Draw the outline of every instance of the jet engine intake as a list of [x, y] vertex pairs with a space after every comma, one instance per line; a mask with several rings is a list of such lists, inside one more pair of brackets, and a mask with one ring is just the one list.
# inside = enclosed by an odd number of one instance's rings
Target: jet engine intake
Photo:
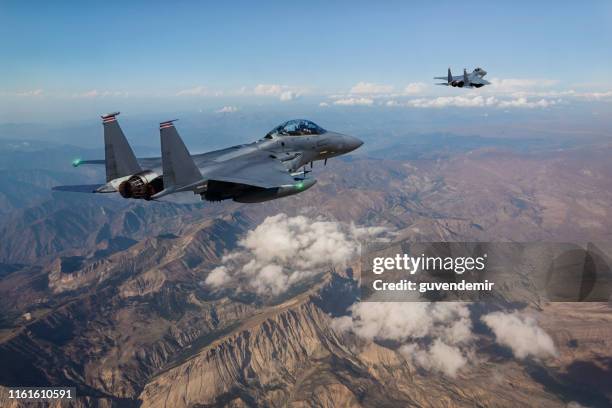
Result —
[[119, 185], [118, 190], [122, 197], [127, 198], [150, 200], [153, 195], [163, 190], [163, 177], [150, 170], [147, 170], [140, 172], [133, 175]]

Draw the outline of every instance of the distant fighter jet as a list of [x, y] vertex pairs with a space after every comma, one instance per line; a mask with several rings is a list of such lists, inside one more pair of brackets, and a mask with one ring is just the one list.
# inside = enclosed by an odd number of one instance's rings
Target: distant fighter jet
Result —
[[479, 88], [485, 85], [491, 84], [487, 81], [482, 78], [488, 73], [481, 68], [477, 68], [472, 72], [468, 74], [465, 68], [462, 76], [452, 76], [450, 67], [449, 66], [447, 77], [434, 77], [434, 79], [445, 79], [448, 81], [445, 83], [437, 83], [437, 85], [441, 85], [448, 86], [464, 88]]
[[324, 160], [350, 152], [361, 146], [364, 142], [354, 137], [328, 131], [307, 120], [291, 120], [274, 128], [259, 141], [191, 156], [178, 133], [172, 120], [160, 123], [161, 157], [137, 159], [118, 124], [117, 112], [102, 116], [104, 130], [105, 160], [74, 160], [73, 167], [85, 164], [104, 164], [106, 168], [106, 183], [97, 185], [59, 186], [52, 188], [57, 191], [104, 193], [118, 192], [123, 198], [153, 200], [178, 192], [191, 191], [210, 201], [218, 201], [227, 199], [247, 203], [261, 202], [299, 193], [314, 185], [316, 180], [307, 176], [306, 164], [319, 160]]

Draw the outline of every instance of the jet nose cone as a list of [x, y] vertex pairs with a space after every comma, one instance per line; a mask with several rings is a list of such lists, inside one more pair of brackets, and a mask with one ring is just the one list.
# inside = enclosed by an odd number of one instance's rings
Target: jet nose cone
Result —
[[346, 149], [347, 153], [354, 150], [358, 148], [362, 145], [363, 145], [363, 141], [357, 138], [352, 136], [344, 135], [343, 137], [344, 141], [344, 145]]

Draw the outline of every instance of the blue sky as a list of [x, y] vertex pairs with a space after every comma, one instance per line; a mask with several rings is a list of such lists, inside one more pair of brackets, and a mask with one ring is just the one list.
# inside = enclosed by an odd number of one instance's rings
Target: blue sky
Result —
[[[0, 3], [0, 49], [4, 58], [0, 70], [0, 122], [92, 111], [119, 104], [138, 110], [180, 108], [193, 105], [195, 98], [204, 109], [237, 110], [261, 101], [307, 103], [323, 106], [388, 105], [428, 108], [427, 98], [483, 98], [474, 103], [457, 99], [443, 101], [440, 106], [499, 106], [501, 94], [510, 101], [527, 98], [524, 107], [544, 99], [560, 105], [569, 99], [591, 100], [588, 96], [612, 90], [612, 5], [609, 1], [569, 2], [436, 2], [431, 5], [403, 2], [201, 2], [43, 2], [33, 3], [13, 1]], [[489, 73], [488, 78], [509, 79], [516, 82], [497, 82], [495, 88], [479, 95], [432, 87], [432, 76], [443, 75], [450, 64], [458, 74], [463, 67], [483, 66]], [[608, 95], [598, 95], [595, 100], [607, 100]], [[541, 102], [539, 107], [549, 108], [551, 104]], [[486, 97], [497, 97], [488, 104]]]

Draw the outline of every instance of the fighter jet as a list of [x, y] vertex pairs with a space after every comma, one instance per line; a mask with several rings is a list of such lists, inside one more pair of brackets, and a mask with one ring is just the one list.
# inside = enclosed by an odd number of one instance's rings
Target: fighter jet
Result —
[[463, 76], [452, 76], [450, 67], [449, 66], [447, 77], [434, 77], [434, 79], [445, 79], [448, 81], [445, 83], [438, 83], [435, 85], [440, 85], [464, 88], [479, 88], [485, 85], [491, 84], [487, 80], [482, 79], [487, 73], [484, 69], [480, 68], [475, 68], [469, 75], [464, 67]]
[[106, 165], [106, 183], [94, 185], [60, 186], [52, 188], [57, 191], [103, 193], [118, 193], [123, 197], [129, 199], [155, 200], [176, 193], [190, 191], [201, 196], [202, 200], [217, 201], [231, 199], [237, 202], [248, 203], [262, 202], [299, 193], [313, 186], [317, 181], [308, 175], [311, 171], [306, 169], [307, 164], [323, 159], [326, 165], [328, 159], [351, 152], [364, 144], [358, 138], [326, 130], [308, 120], [290, 120], [274, 128], [261, 139], [251, 143], [191, 156], [173, 124], [177, 119], [160, 123], [161, 157], [137, 159], [117, 121], [118, 112], [102, 115], [104, 132], [105, 160], [74, 160], [73, 166], [92, 164]]

